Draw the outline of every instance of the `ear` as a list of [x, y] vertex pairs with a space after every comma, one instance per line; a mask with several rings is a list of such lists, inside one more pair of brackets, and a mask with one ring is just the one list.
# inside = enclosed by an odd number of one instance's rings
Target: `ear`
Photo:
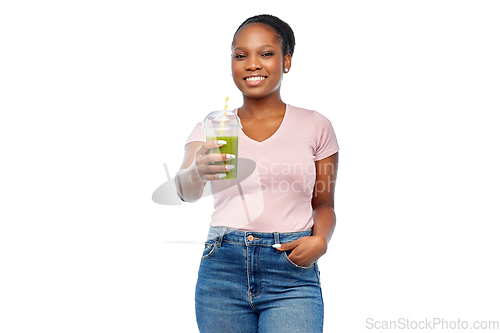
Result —
[[292, 58], [290, 54], [291, 53], [287, 53], [284, 57], [284, 62], [283, 66], [284, 70], [286, 67], [288, 70], [289, 71], [291, 67], [291, 58]]

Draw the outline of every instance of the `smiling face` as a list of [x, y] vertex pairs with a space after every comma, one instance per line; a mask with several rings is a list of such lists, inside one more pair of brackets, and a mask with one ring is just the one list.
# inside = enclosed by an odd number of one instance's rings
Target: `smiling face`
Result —
[[245, 97], [255, 99], [262, 99], [274, 94], [279, 96], [279, 92], [283, 73], [285, 68], [289, 69], [291, 64], [291, 57], [288, 53], [284, 58], [280, 42], [275, 33], [270, 27], [257, 23], [253, 23], [241, 29], [234, 39], [232, 47], [232, 73], [235, 84]]

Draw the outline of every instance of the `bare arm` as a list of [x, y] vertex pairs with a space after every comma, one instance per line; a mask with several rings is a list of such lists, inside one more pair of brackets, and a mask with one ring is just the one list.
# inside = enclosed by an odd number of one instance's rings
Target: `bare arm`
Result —
[[338, 167], [338, 152], [324, 159], [315, 162], [316, 166], [316, 183], [314, 189], [312, 201], [313, 215], [314, 222], [313, 231], [313, 236], [321, 236], [325, 242], [325, 247], [329, 243], [336, 224], [336, 216], [334, 208], [334, 193]]
[[338, 164], [338, 152], [326, 158], [315, 162], [316, 170], [316, 180], [312, 198], [313, 218], [314, 222], [312, 236], [307, 236], [281, 245], [280, 251], [293, 250], [288, 257], [292, 261], [298, 265], [307, 267], [311, 265], [326, 253], [328, 245], [336, 224], [336, 217], [334, 209], [334, 191], [337, 174]]

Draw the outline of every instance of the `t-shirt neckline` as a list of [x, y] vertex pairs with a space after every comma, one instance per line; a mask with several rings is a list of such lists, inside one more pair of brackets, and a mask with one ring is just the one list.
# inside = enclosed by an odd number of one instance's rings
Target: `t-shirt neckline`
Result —
[[[259, 144], [263, 144], [269, 141], [275, 137], [277, 136], [277, 135], [283, 127], [289, 113], [289, 104], [285, 104], [286, 106], [285, 113], [282, 120], [280, 125], [276, 131], [268, 138], [260, 142], [253, 139], [249, 137], [245, 134], [243, 130], [241, 130], [242, 135], [252, 142]], [[237, 114], [239, 109], [237, 108], [235, 111], [236, 116]]]

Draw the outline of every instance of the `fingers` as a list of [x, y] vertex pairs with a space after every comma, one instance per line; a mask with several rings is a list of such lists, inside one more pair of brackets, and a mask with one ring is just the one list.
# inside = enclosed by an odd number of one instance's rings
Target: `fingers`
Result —
[[200, 172], [201, 173], [205, 176], [207, 180], [215, 180], [224, 179], [228, 175], [225, 173], [235, 168], [235, 167], [236, 166], [232, 165], [227, 164], [229, 165], [210, 165], [199, 168]]
[[227, 175], [224, 171], [224, 173], [204, 173], [204, 172], [199, 170], [199, 168], [195, 168], [195, 171], [199, 180], [203, 182], [206, 182], [212, 180], [218, 180], [223, 179], [228, 176]]
[[286, 251], [294, 248], [297, 246], [296, 241], [292, 241], [292, 242], [277, 244], [273, 244], [272, 247], [275, 248], [280, 251]]
[[220, 164], [222, 165], [217, 165], [213, 164], [215, 165], [209, 165], [203, 166], [198, 168], [200, 174], [208, 174], [223, 173], [227, 172], [231, 170], [236, 166], [232, 165], [228, 165]]
[[214, 148], [218, 148], [227, 143], [226, 141], [222, 140], [212, 140], [204, 142], [200, 148], [201, 149], [206, 153], [204, 154], [208, 154], [209, 150]]
[[233, 154], [220, 154], [220, 151], [217, 149], [227, 143], [226, 141], [222, 140], [212, 140], [205, 142], [201, 145], [197, 151], [197, 153], [200, 164], [207, 164], [211, 162], [226, 161], [237, 157]]
[[227, 175], [226, 173], [235, 167], [234, 165], [217, 163], [231, 160], [237, 157], [233, 154], [210, 153], [211, 149], [218, 148], [227, 143], [225, 140], [211, 140], [202, 144], [197, 151], [195, 157], [195, 166], [198, 177], [203, 181], [224, 179]]
[[203, 158], [204, 164], [214, 164], [215, 162], [228, 161], [234, 159], [236, 156], [233, 154], [225, 154], [210, 153], [212, 154], [205, 155]]
[[205, 174], [205, 178], [208, 180], [219, 180], [223, 179], [228, 176], [224, 173], [221, 173], [217, 174]]

